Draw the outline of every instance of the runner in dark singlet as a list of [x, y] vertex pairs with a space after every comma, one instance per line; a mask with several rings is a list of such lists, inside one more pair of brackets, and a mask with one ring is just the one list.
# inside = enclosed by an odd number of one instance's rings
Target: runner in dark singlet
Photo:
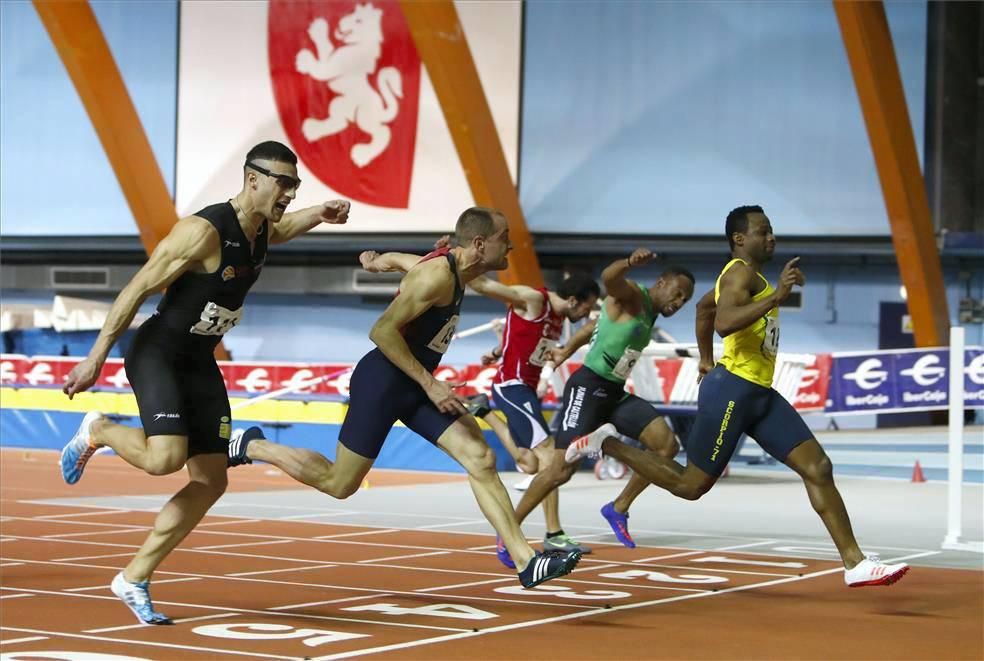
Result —
[[85, 416], [77, 433], [63, 449], [60, 462], [63, 477], [70, 485], [80, 480], [88, 460], [99, 447], [110, 447], [127, 462], [153, 475], [173, 474], [187, 464], [190, 481], [160, 512], [153, 530], [132, 561], [113, 580], [111, 588], [145, 624], [169, 624], [169, 618], [154, 610], [149, 594], [149, 580], [158, 565], [198, 523], [226, 488], [226, 458], [232, 418], [224, 382], [212, 352], [223, 336], [240, 321], [245, 297], [262, 270], [269, 243], [283, 243], [322, 223], [346, 223], [350, 203], [336, 200], [289, 214], [285, 213], [299, 186], [295, 154], [282, 143], [264, 142], [251, 149], [246, 158], [243, 189], [233, 200], [209, 206], [178, 222], [116, 299], [91, 353], [68, 376], [63, 390], [70, 398], [94, 385], [112, 345], [129, 326], [137, 310], [149, 295], [168, 288], [154, 315], [140, 327], [126, 355], [125, 367], [139, 410], [143, 429], [116, 424], [94, 410]]
[[399, 270], [407, 271], [398, 294], [370, 331], [370, 339], [378, 346], [360, 360], [351, 378], [349, 408], [340, 432], [335, 463], [315, 451], [281, 445], [262, 439], [262, 431], [254, 426], [230, 442], [230, 464], [234, 465], [259, 460], [273, 464], [298, 481], [337, 498], [347, 498], [356, 492], [373, 464], [391, 427], [397, 420], [449, 454], [467, 470], [475, 497], [485, 517], [501, 536], [520, 569], [518, 578], [526, 588], [571, 572], [580, 558], [580, 551], [538, 553], [526, 542], [513, 513], [511, 501], [495, 469], [495, 455], [485, 442], [477, 424], [448, 384], [432, 376], [454, 335], [465, 284], [487, 272], [505, 268], [510, 247], [507, 219], [498, 211], [473, 206], [461, 214], [454, 229], [459, 247], [439, 248], [421, 260], [413, 255]]
[[[549, 361], [560, 337], [564, 319], [575, 322], [585, 318], [594, 307], [600, 294], [599, 285], [587, 274], [575, 274], [562, 281], [556, 291], [519, 285], [506, 285], [486, 276], [475, 278], [467, 286], [486, 296], [509, 304], [501, 349], [490, 356], [491, 360], [502, 359], [492, 385], [496, 405], [506, 415], [506, 424], [490, 409], [488, 397], [482, 395], [469, 401], [468, 407], [472, 413], [487, 422], [513, 457], [533, 451], [532, 472], [545, 469], [551, 461], [560, 459], [554, 450], [553, 438], [543, 414], [537, 389], [544, 364]], [[564, 551], [579, 550], [586, 555], [592, 550], [568, 536], [560, 524], [558, 492], [554, 490], [543, 499], [543, 507], [547, 529], [543, 544], [545, 550]], [[403, 253], [370, 253], [363, 253], [363, 265], [370, 271], [382, 270], [389, 264], [398, 269], [402, 265], [412, 265], [420, 258], [415, 255]], [[497, 557], [506, 567], [516, 568], [500, 537], [497, 541]]]

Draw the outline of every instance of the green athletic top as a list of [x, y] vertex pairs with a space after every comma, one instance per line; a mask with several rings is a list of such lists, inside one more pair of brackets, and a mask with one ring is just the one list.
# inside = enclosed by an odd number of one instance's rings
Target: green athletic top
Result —
[[583, 364], [597, 375], [614, 382], [624, 383], [640, 356], [642, 350], [648, 346], [656, 316], [648, 290], [638, 283], [630, 281], [632, 285], [638, 287], [643, 297], [643, 306], [639, 314], [628, 321], [614, 322], [607, 315], [607, 305], [602, 305], [601, 314], [591, 338], [589, 350]]

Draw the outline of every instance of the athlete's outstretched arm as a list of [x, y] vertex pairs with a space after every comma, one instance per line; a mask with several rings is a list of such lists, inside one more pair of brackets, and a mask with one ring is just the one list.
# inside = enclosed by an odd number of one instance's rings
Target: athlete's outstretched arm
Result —
[[804, 281], [803, 276], [798, 267], [798, 256], [787, 263], [783, 269], [776, 290], [771, 294], [758, 301], [753, 301], [753, 284], [756, 278], [756, 271], [745, 265], [739, 264], [730, 269], [721, 277], [714, 324], [715, 330], [722, 338], [747, 327], [787, 298], [795, 284], [800, 284]]
[[406, 273], [422, 259], [421, 255], [395, 252], [380, 253], [370, 250], [362, 252], [359, 256], [359, 260], [364, 270], [374, 273], [385, 272], [402, 272]]
[[503, 355], [503, 349], [501, 341], [497, 345], [487, 352], [483, 354], [480, 361], [483, 366], [491, 365], [497, 362]]
[[539, 292], [529, 287], [521, 285], [509, 286], [485, 275], [481, 275], [468, 282], [467, 286], [484, 296], [501, 301], [511, 306], [516, 310], [525, 311], [531, 306], [543, 300]]
[[638, 290], [626, 277], [629, 269], [650, 263], [655, 259], [655, 254], [647, 248], [637, 248], [628, 258], [616, 260], [602, 271], [602, 279], [607, 295], [616, 299], [621, 305], [630, 309], [638, 309], [642, 303], [642, 295]]
[[[502, 301], [519, 310], [526, 310], [531, 298], [542, 299], [538, 292], [528, 287], [520, 286], [508, 286], [486, 276], [481, 275], [466, 284], [474, 290], [482, 295]], [[364, 270], [371, 272], [407, 272], [420, 261], [422, 257], [414, 254], [395, 252], [378, 253], [370, 250], [360, 254], [359, 259]]]
[[283, 243], [293, 239], [323, 223], [330, 224], [346, 224], [350, 208], [350, 202], [343, 200], [331, 200], [318, 205], [285, 214], [278, 223], [270, 223], [271, 230], [270, 243]]
[[579, 349], [589, 341], [597, 325], [597, 320], [591, 320], [582, 325], [571, 337], [563, 347], [554, 348], [551, 352], [552, 360], [557, 368]]
[[396, 296], [370, 331], [370, 338], [390, 361], [422, 387], [429, 398], [442, 412], [466, 414], [462, 401], [454, 394], [451, 385], [436, 379], [412, 354], [400, 330], [454, 290], [453, 274], [441, 268], [442, 264], [435, 262], [434, 266], [412, 269], [402, 281], [400, 294]]
[[211, 253], [220, 250], [219, 234], [209, 222], [197, 216], [192, 216], [179, 221], [159, 244], [145, 264], [122, 290], [112, 305], [105, 322], [87, 358], [74, 367], [66, 379], [63, 391], [71, 399], [76, 393], [84, 391], [94, 384], [113, 345], [122, 333], [128, 328], [140, 306], [148, 296], [165, 288], [193, 264], [204, 259]]
[[700, 357], [698, 369], [698, 382], [714, 367], [713, 346], [714, 323], [716, 310], [716, 304], [714, 298], [714, 289], [710, 289], [698, 302], [696, 308], [695, 333]]

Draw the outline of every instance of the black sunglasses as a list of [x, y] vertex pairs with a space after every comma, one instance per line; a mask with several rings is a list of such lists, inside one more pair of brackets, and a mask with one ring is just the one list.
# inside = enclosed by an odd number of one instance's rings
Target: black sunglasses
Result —
[[274, 178], [279, 186], [285, 190], [297, 190], [301, 183], [300, 179], [289, 175], [272, 172], [251, 162], [246, 161], [245, 167], [251, 168], [264, 175]]

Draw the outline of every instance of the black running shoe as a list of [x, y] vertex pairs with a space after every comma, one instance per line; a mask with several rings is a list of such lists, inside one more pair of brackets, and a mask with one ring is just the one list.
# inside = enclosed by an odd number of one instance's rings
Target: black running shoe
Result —
[[257, 425], [244, 430], [236, 430], [229, 442], [227, 467], [233, 467], [245, 464], [251, 464], [252, 460], [247, 455], [247, 448], [250, 441], [265, 437], [262, 431]]
[[542, 552], [537, 552], [534, 557], [522, 571], [518, 573], [520, 581], [524, 588], [529, 589], [549, 580], [563, 576], [570, 573], [578, 563], [582, 555], [580, 549], [567, 552], [554, 551]]
[[472, 415], [478, 418], [484, 418], [492, 412], [490, 401], [488, 396], [484, 394], [478, 394], [473, 396], [466, 398], [464, 404], [467, 411]]

